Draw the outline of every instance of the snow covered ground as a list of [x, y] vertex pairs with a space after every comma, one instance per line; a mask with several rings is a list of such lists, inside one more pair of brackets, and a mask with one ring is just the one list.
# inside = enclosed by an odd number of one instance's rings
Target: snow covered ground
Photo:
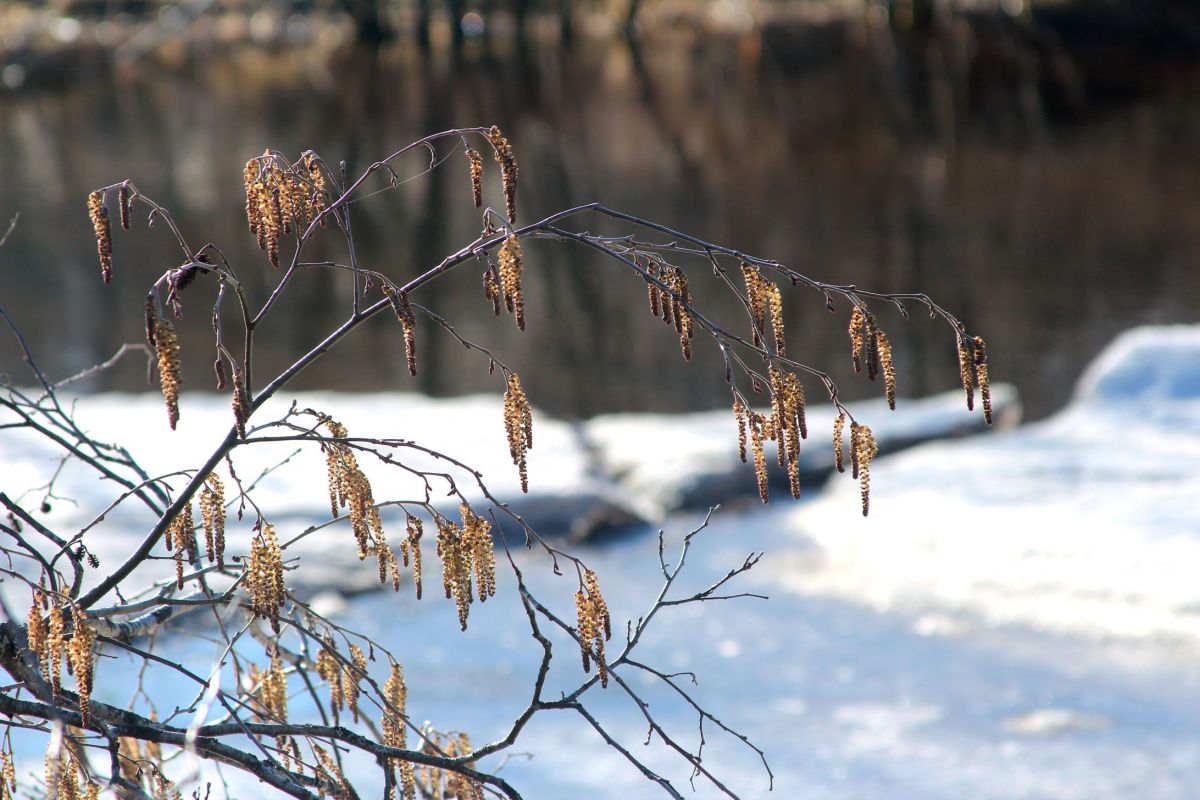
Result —
[[[706, 728], [705, 761], [743, 797], [946, 800], [965, 798], [1194, 798], [1200, 775], [1200, 581], [1195, 580], [1200, 554], [1200, 327], [1135, 330], [1119, 340], [1088, 370], [1071, 405], [1053, 419], [982, 437], [930, 444], [878, 460], [872, 468], [872, 517], [861, 519], [855, 482], [838, 476], [812, 500], [724, 509], [697, 541], [679, 591], [704, 588], [754, 550], [768, 553], [742, 587], [772, 595], [769, 601], [745, 599], [675, 609], [648, 632], [641, 661], [698, 673], [697, 699], [766, 750], [775, 774], [774, 795], [754, 753]], [[407, 592], [321, 598], [341, 619], [393, 647], [406, 665], [412, 714], [444, 728], [467, 729], [477, 743], [498, 736], [521, 708], [539, 652], [515, 618], [513, 580], [504, 576], [495, 599], [472, 610], [470, 630], [458, 633], [453, 605], [430, 596], [419, 603]], [[573, 717], [547, 714], [528, 728], [503, 774], [529, 798], [653, 798], [661, 795]], [[514, 480], [499, 424], [499, 398], [431, 402], [399, 397], [305, 396], [301, 403], [321, 407], [364, 436], [379, 422], [419, 418], [408, 437], [441, 430], [448, 440], [427, 442], [479, 464], [492, 485]], [[657, 587], [657, 542], [648, 531], [577, 550], [601, 578], [619, 639], [623, 620], [643, 614]], [[545, 421], [530, 457], [533, 484], [570, 491], [580, 480], [597, 481], [576, 429]], [[320, 454], [303, 454], [263, 482], [265, 504], [287, 509], [288, 526], [326, 514]], [[611, 689], [587, 695], [610, 729], [690, 795], [687, 767], [651, 743], [636, 708]], [[156, 398], [99, 398], [96, 427], [126, 426], [153, 445], [163, 413]], [[0, 484], [12, 494], [43, 480], [49, 454], [27, 443], [0, 452]], [[186, 397], [172, 456], [186, 457], [205, 425], [228, 425], [223, 401]], [[575, 581], [555, 576], [536, 552], [517, 555], [533, 591], [568, 614]], [[660, 690], [646, 685], [656, 716], [687, 743], [696, 741], [696, 717]], [[141, 523], [133, 509], [97, 545], [113, 558]], [[700, 517], [678, 511], [666, 520], [668, 552]], [[63, 476], [62, 493], [94, 499], [96, 481], [73, 473]], [[178, 655], [211, 657], [214, 645], [183, 637], [166, 643]], [[332, 530], [312, 547], [325, 555], [344, 551], [348, 531]], [[566, 656], [550, 685], [568, 688], [579, 678], [576, 660]], [[68, 528], [87, 514], [57, 500], [51, 517]], [[322, 561], [326, 574], [354, 575], [352, 559]], [[239, 462], [239, 472], [252, 476], [279, 458]], [[692, 459], [702, 459], [710, 434], [701, 431]], [[696, 798], [718, 796], [697, 781]], [[463, 423], [480, 415], [489, 422], [478, 428]], [[431, 406], [448, 415], [430, 423]]]

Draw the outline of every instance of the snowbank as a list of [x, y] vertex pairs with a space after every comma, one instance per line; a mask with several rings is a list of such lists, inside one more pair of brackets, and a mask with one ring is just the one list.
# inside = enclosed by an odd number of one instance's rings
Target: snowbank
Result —
[[[686, 414], [622, 414], [596, 417], [586, 425], [586, 434], [605, 472], [628, 488], [637, 499], [639, 510], [650, 519], [659, 519], [671, 510], [702, 509], [739, 497], [757, 497], [757, 488], [752, 467], [740, 461], [737, 450], [737, 426], [731, 410]], [[855, 417], [871, 425], [882, 455], [928, 441], [980, 433], [986, 429], [981, 413], [967, 411], [961, 390], [918, 400], [901, 400], [896, 411], [889, 411], [884, 399], [848, 404]], [[836, 414], [832, 405], [812, 405], [806, 410], [810, 436], [800, 449], [801, 486], [809, 491], [818, 488], [834, 469], [831, 433]], [[1016, 389], [1010, 385], [992, 386], [995, 429], [1013, 427], [1020, 419], [1021, 409]], [[788, 478], [775, 462], [773, 445], [768, 444], [771, 490], [780, 497], [788, 495]]]
[[990, 622], [1014, 622], [1087, 635], [1178, 639], [1200, 643], [1200, 586], [1194, 577], [1200, 556], [1200, 406], [1200, 327], [1140, 328], [1117, 339], [1082, 377], [1073, 402], [1061, 413], [1045, 422], [984, 439], [927, 445], [872, 465], [872, 516], [864, 521], [857, 514], [857, 485], [849, 479], [835, 481], [817, 502], [794, 509], [790, 525], [820, 545], [820, 556], [798, 555], [777, 571], [779, 579], [800, 592], [844, 595], [880, 608], [935, 606], [977, 615]]

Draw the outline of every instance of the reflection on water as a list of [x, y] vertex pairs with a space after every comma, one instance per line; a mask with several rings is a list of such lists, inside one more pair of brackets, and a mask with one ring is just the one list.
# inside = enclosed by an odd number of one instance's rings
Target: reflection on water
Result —
[[[294, 155], [309, 147], [357, 169], [430, 130], [499, 122], [521, 161], [521, 216], [526, 222], [562, 207], [594, 200], [788, 264], [813, 277], [885, 290], [926, 290], [989, 339], [994, 380], [1019, 383], [1032, 415], [1045, 415], [1064, 401], [1079, 370], [1118, 330], [1149, 321], [1195, 321], [1200, 298], [1194, 267], [1200, 260], [1200, 85], [1192, 68], [1178, 68], [1148, 91], [1101, 107], [1078, 88], [1090, 75], [1068, 55], [997, 48], [966, 26], [918, 43], [863, 21], [802, 30], [770, 29], [716, 41], [678, 34], [642, 46], [580, 40], [569, 54], [547, 46], [515, 52], [504, 43], [462, 54], [424, 57], [406, 47], [314, 63], [299, 55], [248, 50], [76, 83], [51, 91], [32, 88], [0, 96], [0, 215], [21, 214], [18, 228], [0, 255], [0, 300], [27, 331], [44, 367], [57, 376], [107, 357], [123, 342], [141, 339], [143, 289], [178, 257], [163, 232], [116, 233], [114, 286], [100, 285], [83, 201], [89, 189], [128, 177], [173, 210], [192, 243], [217, 242], [260, 299], [274, 276], [244, 226], [241, 165], [268, 146]], [[696, 364], [683, 364], [672, 337], [649, 317], [640, 281], [570, 245], [535, 241], [526, 250], [527, 333], [490, 316], [473, 264], [415, 296], [521, 371], [534, 404], [559, 413], [710, 407], [728, 402], [719, 359], [698, 343]], [[353, 220], [361, 262], [397, 277], [416, 274], [473, 237], [479, 228], [462, 159], [455, 157], [433, 174], [356, 205]], [[482, 361], [427, 324], [419, 332], [421, 375], [407, 376], [399, 327], [382, 318], [302, 377], [298, 385], [459, 393], [502, 388]], [[345, 282], [315, 271], [299, 280], [261, 341], [260, 370], [285, 364], [336, 324], [349, 304]], [[881, 317], [893, 332], [902, 396], [949, 388], [957, 382], [953, 340], [945, 328], [918, 318], [906, 326], [886, 310]], [[794, 354], [833, 371], [851, 398], [876, 389], [849, 378], [844, 309], [831, 318], [819, 296], [795, 292], [788, 323]], [[200, 286], [187, 295], [183, 334], [186, 387], [211, 389], [209, 311]], [[719, 316], [732, 314], [732, 305], [695, 263], [693, 290]], [[95, 388], [141, 389], [145, 370], [131, 363], [97, 380]], [[18, 372], [19, 356], [7, 339], [0, 350], [0, 372]], [[403, 166], [416, 175], [428, 158], [417, 154]], [[589, 219], [578, 224], [599, 232], [613, 226]], [[324, 255], [341, 257], [331, 236]]]

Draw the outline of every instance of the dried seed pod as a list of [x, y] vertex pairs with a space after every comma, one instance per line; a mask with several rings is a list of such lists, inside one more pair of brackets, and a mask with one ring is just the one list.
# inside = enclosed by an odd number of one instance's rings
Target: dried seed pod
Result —
[[518, 328], [523, 331], [525, 327], [523, 296], [520, 282], [523, 269], [523, 259], [519, 237], [510, 234], [505, 240], [500, 249], [497, 257], [499, 264], [499, 283], [504, 296], [505, 308], [515, 316]]
[[509, 223], [516, 223], [516, 201], [518, 168], [510, 145], [497, 126], [493, 125], [486, 136], [492, 144], [496, 161], [501, 164], [503, 193], [505, 199], [506, 213]]
[[472, 148], [468, 147], [464, 152], [470, 163], [470, 175], [473, 201], [476, 208], [482, 207], [482, 189], [483, 159], [480, 153]]
[[112, 252], [111, 225], [107, 209], [104, 203], [104, 193], [96, 191], [89, 194], [88, 201], [89, 216], [94, 230], [101, 269], [102, 279], [105, 284], [110, 283], [112, 278]]
[[992, 408], [987, 358], [986, 343], [982, 337], [978, 336], [973, 338], [974, 348], [974, 361], [976, 381], [980, 389], [985, 421], [987, 425], [992, 425]]
[[179, 417], [178, 399], [181, 380], [181, 354], [175, 331], [170, 321], [162, 318], [156, 318], [154, 324], [154, 340], [158, 363], [161, 390], [167, 406], [169, 423], [172, 430], [176, 428]]

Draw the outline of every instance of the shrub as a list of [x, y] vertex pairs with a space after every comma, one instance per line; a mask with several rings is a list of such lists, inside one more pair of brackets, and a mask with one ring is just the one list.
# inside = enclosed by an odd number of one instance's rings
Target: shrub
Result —
[[[629, 695], [654, 736], [719, 790], [736, 797], [698, 750], [658, 723], [629, 674], [642, 673], [665, 684], [693, 707], [700, 720], [751, 747], [770, 776], [764, 751], [696, 702], [679, 678], [632, 658], [646, 630], [668, 606], [749, 596], [726, 588], [762, 557], [753, 553], [706, 590], [678, 597], [671, 592], [700, 526], [686, 536], [673, 565], [659, 548], [663, 583], [646, 615], [625, 625], [625, 642], [615, 646], [602, 578], [580, 558], [540, 535], [493, 495], [468, 465], [402, 438], [359, 437], [325, 411], [293, 405], [276, 419], [260, 412], [290, 381], [376, 314], [394, 314], [412, 375], [420, 369], [418, 337], [446, 334], [482, 356], [504, 390], [503, 426], [522, 491], [528, 491], [527, 452], [534, 447], [535, 416], [518, 374], [487, 347], [462, 337], [448, 321], [418, 302], [422, 288], [451, 270], [481, 267], [484, 300], [493, 313], [525, 328], [522, 274], [527, 265], [522, 242], [538, 237], [597, 251], [644, 281], [649, 312], [661, 320], [687, 360], [701, 332], [723, 358], [741, 457], [752, 464], [762, 501], [768, 502], [768, 445], [798, 498], [800, 441], [807, 438], [805, 383], [819, 386], [838, 411], [832, 441], [837, 467], [861, 482], [862, 514], [869, 512], [869, 470], [876, 450], [870, 427], [853, 417], [828, 374], [791, 356], [782, 315], [785, 289], [811, 290], [832, 314], [846, 313], [853, 368], [882, 383], [889, 405], [896, 407], [896, 378], [889, 339], [868, 304], [920, 305], [950, 326], [969, 407], [977, 387], [990, 422], [985, 344], [924, 294], [885, 294], [815, 280], [772, 262], [594, 203], [560, 211], [531, 224], [517, 224], [518, 165], [510, 144], [496, 127], [450, 130], [425, 137], [372, 164], [352, 182], [311, 150], [292, 160], [272, 149], [246, 162], [244, 173], [247, 223], [277, 278], [266, 298], [251, 298], [224, 252], [212, 243], [196, 248], [171, 213], [127, 181], [98, 189], [87, 198], [104, 283], [115, 270], [113, 221], [128, 230], [140, 211], [177, 241], [182, 260], [151, 285], [145, 301], [145, 352], [152, 354], [171, 428], [187, 424], [187, 399], [179, 394], [181, 353], [173, 321], [191, 304], [212, 302], [215, 387], [231, 397], [230, 427], [204, 460], [181, 474], [151, 476], [121, 445], [102, 442], [80, 427], [55, 384], [24, 349], [38, 387], [9, 386], [1, 399], [9, 431], [40, 436], [117, 487], [91, 523], [76, 531], [51, 530], [36, 504], [0, 491], [8, 565], [0, 573], [28, 597], [27, 613], [8, 611], [0, 630], [0, 663], [14, 682], [0, 694], [0, 710], [12, 720], [2, 750], [5, 797], [14, 793], [13, 729], [38, 732], [47, 738], [45, 785], [31, 788], [58, 797], [96, 796], [103, 785], [127, 797], [209, 796], [211, 773], [188, 773], [173, 760], [178, 753], [236, 768], [292, 797], [357, 797], [366, 781], [346, 764], [365, 757], [376, 764], [387, 797], [519, 797], [488, 758], [512, 749], [529, 719], [546, 710], [570, 710], [669, 796], [682, 796], [602, 724], [585, 702], [592, 691], [617, 691]], [[409, 714], [403, 665], [387, 648], [323, 615], [288, 587], [295, 542], [350, 527], [359, 559], [374, 559], [380, 584], [422, 597], [432, 555], [441, 563], [441, 595], [455, 603], [460, 627], [467, 630], [473, 607], [496, 595], [497, 558], [512, 572], [525, 623], [541, 654], [527, 705], [500, 739], [483, 744], [454, 729], [417, 725]], [[405, 153], [428, 149], [432, 165], [443, 163], [445, 143], [461, 143], [473, 203], [482, 210], [480, 235], [406, 283], [357, 261], [350, 204], [401, 184], [396, 165]], [[264, 378], [255, 367], [256, 342], [268, 333], [280, 296], [318, 269], [337, 272], [353, 289], [345, 320], [284, 370]], [[277, 519], [283, 510], [262, 506], [234, 465], [244, 450], [285, 444], [324, 453], [331, 518], [298, 531]], [[216, 662], [187, 663], [162, 656], [157, 631], [173, 620], [198, 610], [225, 652]], [[541, 552], [547, 569], [576, 576], [575, 618], [556, 610], [570, 598], [535, 598], [509, 548], [522, 546]], [[117, 564], [100, 564], [93, 551], [116, 507], [142, 504], [153, 520]], [[710, 270], [739, 300], [746, 317], [737, 327], [706, 316], [689, 291], [689, 271]], [[119, 651], [143, 665], [133, 706], [124, 709], [91, 697], [95, 684], [119, 680], [97, 656]], [[161, 720], [143, 676], [151, 663], [196, 684], [195, 696], [171, 698], [176, 710]], [[554, 695], [546, 688], [556, 640], [578, 651], [581, 669], [573, 689]], [[377, 498], [365, 465], [414, 474], [425, 488], [415, 496]], [[484, 207], [483, 150], [498, 164], [503, 212]], [[309, 260], [310, 243], [324, 236], [344, 244], [345, 262]], [[627, 232], [603, 237], [574, 226], [590, 216], [616, 222]], [[249, 527], [247, 547], [227, 545], [227, 526]], [[444, 471], [412, 465], [413, 453], [436, 456]], [[174, 578], [156, 579], [155, 565], [173, 559]], [[485, 502], [471, 501], [462, 481], [477, 483]], [[11, 315], [0, 312], [25, 348]]]

